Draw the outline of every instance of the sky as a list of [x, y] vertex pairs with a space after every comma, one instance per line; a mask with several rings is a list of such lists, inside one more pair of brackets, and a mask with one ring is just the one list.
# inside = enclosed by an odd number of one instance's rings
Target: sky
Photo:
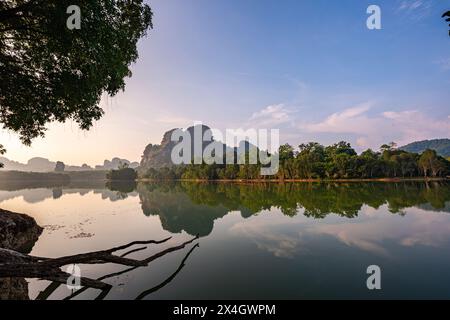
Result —
[[[0, 132], [0, 141], [7, 149], [6, 157], [23, 162], [37, 155], [75, 165], [87, 164], [94, 165], [116, 156], [138, 162], [147, 143], [159, 144], [164, 132], [173, 128], [191, 126], [196, 120], [216, 129], [260, 128], [279, 129], [281, 143], [287, 142], [295, 146], [307, 141], [317, 141], [326, 145], [342, 140], [349, 141], [359, 151], [369, 148], [377, 149], [383, 143], [394, 141], [401, 145], [417, 140], [450, 137], [450, 39], [447, 25], [440, 15], [450, 8], [450, 0], [343, 0], [339, 1], [319, 0], [191, 0], [148, 0], [154, 14], [154, 28], [139, 44], [139, 60], [132, 66], [133, 76], [126, 81], [126, 90], [113, 97], [103, 97], [101, 103], [106, 115], [89, 131], [81, 131], [74, 122], [49, 125], [45, 138], [34, 139], [31, 147], [21, 145], [17, 135], [5, 130]], [[366, 25], [368, 5], [377, 4], [381, 10], [381, 30], [369, 30]]]

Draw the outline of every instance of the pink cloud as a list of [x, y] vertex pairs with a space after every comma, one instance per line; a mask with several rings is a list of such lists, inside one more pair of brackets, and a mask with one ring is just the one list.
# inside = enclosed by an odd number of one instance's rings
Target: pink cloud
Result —
[[356, 136], [357, 145], [363, 148], [377, 148], [388, 139], [395, 141], [400, 145], [403, 145], [413, 141], [436, 138], [448, 137], [450, 133], [450, 121], [449, 117], [440, 119], [433, 118], [417, 110], [397, 111], [385, 111], [380, 114], [372, 115], [367, 114], [373, 104], [368, 102], [358, 106], [349, 108], [343, 111], [331, 114], [322, 121], [314, 123], [304, 124], [300, 127], [308, 132], [315, 133], [351, 134]]

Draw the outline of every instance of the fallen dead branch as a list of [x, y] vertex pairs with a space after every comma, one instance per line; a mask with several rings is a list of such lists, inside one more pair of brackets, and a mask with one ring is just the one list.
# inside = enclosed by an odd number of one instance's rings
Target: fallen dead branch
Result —
[[[199, 238], [198, 234], [197, 236], [177, 246], [171, 247], [164, 250], [147, 258], [141, 261], [147, 261], [148, 263], [168, 253], [182, 249], [187, 245]], [[117, 272], [105, 275], [97, 279], [98, 281], [102, 281], [106, 279], [114, 277], [119, 276], [132, 271], [141, 267], [139, 266], [133, 267]], [[87, 286], [79, 290], [78, 290], [64, 299], [65, 300], [69, 300], [79, 295], [85, 291], [90, 288]], [[192, 248], [188, 253], [184, 259], [183, 258], [182, 265], [183, 265], [187, 258], [198, 244]], [[96, 298], [98, 299], [100, 297], [100, 296]], [[103, 291], [102, 292], [100, 295], [102, 295]]]
[[[132, 267], [124, 271], [128, 272], [139, 267], [145, 267], [151, 262], [171, 252], [181, 249], [198, 238], [197, 236], [177, 246], [168, 248], [145, 259], [141, 260], [126, 258], [129, 254], [146, 249], [148, 247], [141, 247], [133, 249], [119, 256], [114, 254], [115, 252], [127, 249], [135, 245], [160, 244], [168, 241], [171, 237], [161, 240], [136, 241], [120, 246], [105, 250], [73, 255], [57, 258], [38, 257], [27, 255], [14, 251], [0, 248], [0, 277], [10, 277], [37, 278], [54, 282], [38, 295], [38, 299], [46, 298], [59, 287], [60, 284], [66, 284], [71, 275], [61, 270], [61, 267], [74, 264], [95, 264], [112, 263]], [[102, 281], [108, 277], [93, 279], [84, 277], [80, 277], [80, 285], [89, 288], [101, 289], [105, 296], [112, 286]]]

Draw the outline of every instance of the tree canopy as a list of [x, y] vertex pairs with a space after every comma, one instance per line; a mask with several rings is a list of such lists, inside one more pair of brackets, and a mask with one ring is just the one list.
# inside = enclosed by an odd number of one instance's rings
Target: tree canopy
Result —
[[211, 180], [222, 179], [231, 180], [235, 179], [250, 180], [276, 179], [281, 180], [308, 179], [358, 179], [432, 177], [447, 177], [450, 173], [450, 161], [439, 155], [433, 150], [428, 149], [419, 154], [397, 149], [395, 143], [383, 144], [378, 152], [368, 149], [358, 155], [349, 142], [341, 141], [329, 146], [324, 146], [316, 142], [311, 142], [299, 145], [297, 150], [287, 143], [279, 147], [279, 170], [275, 176], [261, 176], [260, 172], [261, 164], [205, 164], [207, 163], [165, 167], [158, 169], [152, 168], [140, 173], [143, 178], [158, 180], [186, 179], [191, 180]]
[[107, 174], [107, 179], [112, 181], [116, 180], [123, 181], [132, 181], [136, 180], [137, 176], [137, 174], [135, 170], [131, 168], [126, 167], [122, 167], [117, 170], [110, 170]]
[[57, 172], [64, 172], [65, 168], [65, 164], [63, 162], [59, 161], [57, 161], [55, 167], [54, 171]]
[[[65, 0], [52, 1], [42, 0], [1, 0], [0, 5], [0, 121], [6, 129], [19, 133], [23, 143], [30, 144], [33, 138], [44, 135], [47, 123], [55, 121], [63, 122], [70, 119], [78, 123], [81, 129], [89, 129], [95, 120], [99, 119], [104, 113], [99, 104], [103, 91], [112, 96], [125, 88], [124, 78], [131, 76], [130, 65], [138, 58], [137, 43], [152, 27], [152, 10], [141, 0], [99, 0], [95, 1]], [[70, 5], [80, 6], [80, 29], [68, 29], [67, 20], [71, 15], [66, 12]]]
[[[6, 153], [6, 151], [4, 147], [2, 147], [4, 146], [0, 144], [0, 155], [4, 155], [2, 154]], [[0, 163], [0, 168], [3, 168], [4, 164], [2, 163]]]
[[[442, 16], [442, 18], [446, 18], [444, 19], [448, 22], [450, 22], [450, 10], [448, 11], [446, 11]], [[449, 31], [449, 37], [450, 35], [450, 29]], [[450, 27], [450, 24], [449, 25]]]

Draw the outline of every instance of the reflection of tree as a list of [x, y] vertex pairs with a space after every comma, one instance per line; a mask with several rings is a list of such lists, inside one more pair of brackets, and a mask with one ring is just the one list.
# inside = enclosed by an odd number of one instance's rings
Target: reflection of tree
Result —
[[118, 181], [111, 180], [106, 183], [106, 186], [109, 190], [113, 191], [117, 191], [115, 195], [115, 199], [118, 200], [122, 200], [127, 198], [129, 193], [133, 192], [136, 188], [136, 183], [133, 179], [133, 181], [122, 180]]
[[111, 190], [113, 191], [117, 191], [121, 193], [129, 193], [133, 192], [136, 188], [136, 182], [134, 181], [109, 181], [106, 183], [106, 187]]
[[62, 188], [55, 188], [52, 190], [53, 198], [54, 199], [58, 199], [63, 195], [63, 191]]
[[447, 204], [450, 200], [450, 185], [446, 182], [411, 182], [387, 183], [380, 182], [366, 183], [279, 183], [257, 184], [205, 183], [184, 182], [167, 184], [163, 183], [139, 184], [138, 189], [144, 215], [159, 215], [164, 229], [173, 232], [179, 232], [183, 230], [192, 235], [199, 234], [203, 236], [208, 235], [212, 230], [215, 219], [223, 217], [230, 211], [240, 211], [242, 216], [246, 218], [263, 210], [267, 210], [273, 207], [278, 209], [287, 216], [294, 216], [303, 208], [305, 216], [318, 219], [323, 218], [332, 213], [345, 217], [352, 218], [356, 217], [362, 206], [366, 205], [376, 209], [385, 204], [389, 211], [396, 214], [403, 214], [403, 209], [414, 206], [419, 207], [428, 206], [431, 210], [450, 211]]

